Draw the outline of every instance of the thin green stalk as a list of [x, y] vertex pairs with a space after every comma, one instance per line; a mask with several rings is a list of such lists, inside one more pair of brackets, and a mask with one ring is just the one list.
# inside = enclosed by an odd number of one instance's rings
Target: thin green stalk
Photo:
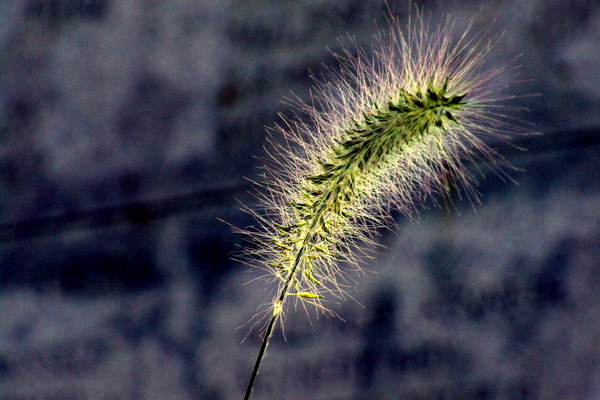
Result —
[[[300, 263], [310, 236], [306, 235], [300, 250], [295, 258], [293, 265], [285, 281], [278, 298], [273, 308], [273, 312], [268, 323], [260, 349], [245, 393], [244, 400], [249, 400], [251, 394], [260, 368], [261, 363], [266, 353], [267, 347], [272, 335], [275, 324], [278, 319], [281, 315], [283, 304], [288, 293], [290, 284], [296, 273], [296, 271]], [[317, 220], [315, 217], [313, 224], [313, 228]]]
[[281, 313], [280, 311], [287, 293], [290, 283], [301, 258], [301, 253], [299, 253], [295, 260], [294, 267], [288, 276], [277, 301], [278, 306], [275, 308], [267, 326], [261, 346], [245, 393], [244, 400], [249, 400], [251, 394], [258, 374], [261, 363], [265, 355], [268, 344], [272, 335], [275, 324]]
[[245, 393], [244, 400], [249, 400], [256, 380], [261, 363], [265, 355], [266, 349], [271, 338], [274, 326], [278, 316], [274, 314], [271, 318], [268, 324], [263, 341], [254, 366], [247, 388]]

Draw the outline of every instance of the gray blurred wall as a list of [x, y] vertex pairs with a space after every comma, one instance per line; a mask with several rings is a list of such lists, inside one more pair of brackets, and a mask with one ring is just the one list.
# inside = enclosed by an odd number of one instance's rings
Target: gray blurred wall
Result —
[[[265, 128], [279, 121], [278, 113], [291, 114], [286, 96], [308, 97], [312, 74], [319, 76], [327, 65], [337, 68], [332, 52], [340, 50], [339, 37], [348, 34], [367, 47], [378, 27], [385, 30], [387, 7], [383, 1], [323, 0], [306, 1], [108, 0], [2, 0], [0, 8], [0, 399], [241, 399], [260, 341], [256, 327], [246, 323], [266, 299], [261, 283], [248, 283], [247, 268], [229, 257], [242, 242], [218, 217], [241, 227], [252, 223], [235, 200], [253, 205], [244, 177], [256, 178], [265, 142]], [[255, 399], [384, 399], [571, 400], [600, 399], [600, 181], [600, 4], [593, 0], [501, 1], [418, 1], [435, 22], [449, 12], [464, 26], [477, 11], [476, 29], [491, 25], [490, 35], [504, 34], [488, 61], [493, 64], [521, 55], [513, 105], [530, 109], [516, 115], [545, 135], [519, 139], [527, 153], [507, 147], [499, 149], [517, 169], [510, 174], [520, 183], [505, 182], [484, 167], [481, 185], [482, 205], [456, 199], [454, 207], [425, 209], [413, 222], [398, 217], [398, 227], [380, 237], [386, 248], [367, 268], [376, 272], [361, 278], [351, 301], [331, 307], [342, 318], [306, 318], [302, 310], [288, 316], [284, 336], [276, 333], [255, 389]], [[408, 15], [408, 2], [388, 2], [400, 17]]]

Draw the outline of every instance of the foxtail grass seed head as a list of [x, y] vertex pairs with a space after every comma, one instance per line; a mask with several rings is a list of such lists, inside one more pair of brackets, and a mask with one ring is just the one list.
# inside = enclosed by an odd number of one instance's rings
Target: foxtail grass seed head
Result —
[[315, 307], [319, 311], [327, 312], [326, 302], [347, 298], [347, 287], [354, 284], [352, 271], [361, 271], [358, 259], [364, 259], [364, 250], [375, 244], [373, 234], [378, 227], [390, 225], [390, 210], [396, 209], [409, 217], [427, 198], [445, 196], [451, 191], [477, 202], [476, 179], [463, 163], [486, 164], [503, 176], [502, 168], [509, 165], [486, 143], [488, 139], [508, 141], [513, 133], [526, 133], [503, 114], [511, 109], [503, 103], [513, 97], [500, 93], [514, 78], [514, 64], [509, 63], [486, 69], [483, 61], [497, 40], [486, 38], [487, 30], [472, 33], [473, 21], [457, 38], [453, 20], [447, 17], [441, 25], [433, 26], [418, 8], [411, 16], [406, 27], [391, 17], [392, 30], [386, 34], [379, 34], [370, 52], [355, 46], [336, 55], [341, 65], [341, 71], [331, 73], [318, 84], [310, 103], [296, 100], [299, 110], [307, 115], [308, 119], [285, 119], [272, 130], [272, 146], [257, 193], [261, 203], [259, 210], [248, 210], [256, 218], [257, 226], [251, 229], [241, 229], [254, 243], [249, 249], [245, 262], [263, 271], [262, 277], [271, 282], [273, 292], [266, 306], [269, 312], [262, 314], [268, 321], [264, 330], [264, 338], [244, 398], [248, 400], [276, 322], [282, 323], [289, 304]]
[[417, 9], [406, 26], [391, 18], [391, 33], [377, 35], [377, 41], [369, 52], [356, 46], [336, 55], [341, 65], [341, 71], [329, 73], [327, 78], [319, 83], [310, 103], [296, 101], [299, 110], [308, 116], [308, 120], [286, 119], [272, 130], [272, 148], [264, 168], [263, 181], [257, 185], [262, 209], [250, 211], [259, 223], [253, 230], [239, 230], [249, 235], [254, 243], [248, 251], [247, 263], [264, 271], [263, 277], [273, 284], [273, 294], [269, 301], [267, 318], [283, 320], [288, 304], [310, 305], [327, 312], [326, 302], [347, 297], [346, 288], [354, 283], [352, 271], [360, 271], [358, 260], [374, 241], [372, 237], [375, 228], [389, 225], [391, 208], [410, 216], [426, 198], [444, 196], [451, 190], [477, 202], [476, 179], [464, 165], [465, 161], [485, 163], [498, 172], [507, 164], [485, 143], [488, 137], [508, 141], [510, 134], [524, 131], [506, 120], [503, 114], [510, 108], [502, 103], [512, 97], [500, 93], [514, 77], [514, 65], [510, 63], [489, 69], [484, 69], [484, 60], [497, 40], [486, 38], [487, 30], [472, 33], [472, 23], [457, 38], [453, 20], [448, 18], [436, 27]]

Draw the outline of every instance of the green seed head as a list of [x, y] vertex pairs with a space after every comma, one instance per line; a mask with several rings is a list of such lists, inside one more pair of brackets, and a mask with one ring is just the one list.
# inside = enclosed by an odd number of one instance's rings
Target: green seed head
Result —
[[281, 168], [276, 171], [269, 170], [259, 194], [263, 201], [264, 212], [254, 212], [261, 229], [250, 234], [257, 245], [251, 250], [256, 266], [266, 271], [265, 276], [275, 282], [275, 296], [271, 308], [274, 316], [282, 316], [287, 298], [310, 303], [324, 310], [324, 300], [344, 297], [350, 270], [359, 270], [355, 254], [371, 244], [372, 228], [388, 224], [390, 206], [409, 215], [426, 195], [446, 192], [454, 183], [473, 200], [477, 193], [472, 189], [473, 177], [466, 171], [462, 160], [482, 157], [496, 163], [499, 159], [482, 139], [486, 136], [504, 137], [506, 130], [515, 130], [502, 121], [500, 99], [494, 92], [510, 78], [507, 65], [481, 71], [484, 58], [492, 47], [492, 42], [483, 42], [483, 33], [471, 36], [468, 28], [458, 41], [452, 42], [453, 23], [449, 19], [445, 25], [432, 29], [419, 11], [405, 28], [395, 21], [390, 35], [382, 35], [371, 56], [359, 48], [357, 57], [349, 51], [338, 56], [344, 68], [319, 86], [318, 106], [300, 102], [300, 108], [308, 114], [310, 122], [287, 120], [273, 131], [283, 137], [285, 145], [276, 145], [271, 155]]

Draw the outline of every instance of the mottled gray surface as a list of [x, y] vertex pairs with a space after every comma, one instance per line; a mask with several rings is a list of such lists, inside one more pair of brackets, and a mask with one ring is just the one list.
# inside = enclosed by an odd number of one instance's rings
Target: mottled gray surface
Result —
[[[305, 99], [310, 87], [310, 72], [320, 75], [324, 64], [336, 66], [330, 51], [341, 49], [337, 38], [347, 33], [367, 47], [377, 26], [386, 27], [383, 1], [314, 0], [308, 1], [76, 0], [5, 0], [0, 2], [0, 392], [1, 400], [94, 399], [241, 399], [258, 348], [260, 337], [245, 324], [267, 298], [261, 283], [247, 284], [246, 268], [228, 259], [240, 241], [218, 217], [242, 226], [252, 222], [238, 210], [235, 198], [250, 202], [242, 176], [255, 176], [266, 126], [278, 121], [277, 112], [290, 113], [282, 100], [292, 92]], [[512, 90], [516, 95], [542, 94], [514, 100], [531, 111], [519, 116], [547, 135], [528, 139], [529, 152], [502, 149], [512, 163], [522, 169], [511, 174], [520, 184], [504, 183], [488, 170], [480, 188], [483, 202], [474, 208], [457, 198], [455, 210], [428, 208], [414, 223], [398, 218], [399, 228], [381, 234], [386, 249], [367, 267], [376, 272], [360, 279], [352, 301], [331, 307], [343, 319], [306, 317], [302, 310], [287, 317], [285, 335], [275, 335], [256, 387], [254, 399], [360, 400], [364, 399], [575, 400], [600, 399], [600, 263], [600, 131], [600, 49], [600, 6], [594, 1], [421, 1], [434, 22], [451, 12], [463, 26], [477, 10], [476, 30], [493, 23], [489, 34], [505, 34], [489, 58], [492, 65], [520, 54], [520, 82]], [[406, 4], [393, 1], [399, 15], [406, 15]]]

